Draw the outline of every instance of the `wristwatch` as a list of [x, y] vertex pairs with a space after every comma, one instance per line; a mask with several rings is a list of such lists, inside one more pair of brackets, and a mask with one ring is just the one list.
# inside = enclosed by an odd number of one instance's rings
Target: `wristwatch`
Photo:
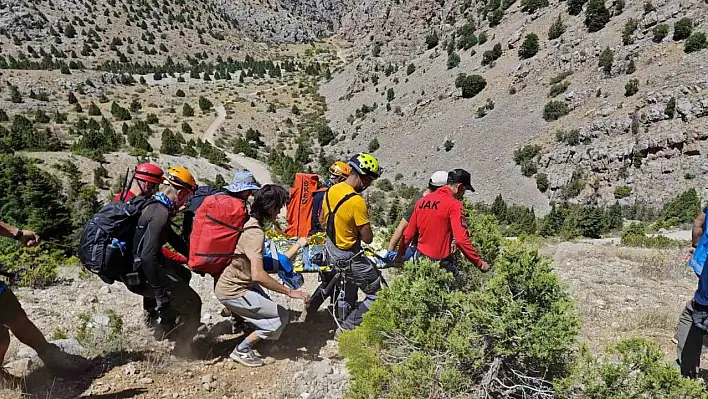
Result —
[[18, 228], [16, 232], [13, 236], [12, 238], [15, 240], [19, 240], [21, 238], [23, 234], [23, 230], [19, 228]]

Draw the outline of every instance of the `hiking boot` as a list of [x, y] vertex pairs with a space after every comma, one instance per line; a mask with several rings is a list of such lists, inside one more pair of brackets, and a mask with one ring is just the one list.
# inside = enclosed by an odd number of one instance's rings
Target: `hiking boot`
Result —
[[64, 352], [56, 345], [50, 343], [47, 347], [40, 352], [38, 350], [38, 356], [49, 370], [56, 375], [62, 377], [73, 377], [88, 370], [92, 366], [92, 362], [81, 356], [71, 354]]
[[240, 363], [245, 366], [250, 367], [259, 367], [264, 365], [263, 359], [258, 356], [252, 349], [241, 351], [237, 348], [228, 356], [234, 361]]

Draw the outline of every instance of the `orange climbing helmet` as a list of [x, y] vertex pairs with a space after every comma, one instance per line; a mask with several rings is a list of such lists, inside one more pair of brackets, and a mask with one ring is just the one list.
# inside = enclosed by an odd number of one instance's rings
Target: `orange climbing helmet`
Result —
[[329, 171], [330, 175], [339, 179], [346, 179], [350, 175], [351, 171], [351, 167], [347, 163], [340, 161], [336, 161], [329, 167]]
[[188, 190], [192, 192], [195, 192], [197, 188], [196, 182], [192, 174], [185, 168], [181, 166], [171, 166], [167, 171], [164, 177], [165, 181], [171, 185], [175, 187]]

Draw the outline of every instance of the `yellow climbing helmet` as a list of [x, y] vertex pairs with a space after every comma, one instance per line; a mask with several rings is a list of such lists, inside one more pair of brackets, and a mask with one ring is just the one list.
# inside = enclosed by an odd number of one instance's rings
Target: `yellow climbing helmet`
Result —
[[382, 168], [380, 168], [379, 161], [372, 155], [368, 153], [359, 153], [351, 158], [348, 163], [359, 175], [371, 177], [375, 179], [380, 177], [382, 172]]
[[196, 182], [192, 174], [185, 168], [181, 166], [171, 166], [167, 171], [164, 178], [169, 184], [178, 188], [186, 189], [192, 192], [196, 191], [197, 187]]
[[351, 167], [347, 163], [340, 161], [336, 161], [329, 167], [329, 171], [330, 175], [340, 178], [344, 178], [348, 177], [351, 172]]

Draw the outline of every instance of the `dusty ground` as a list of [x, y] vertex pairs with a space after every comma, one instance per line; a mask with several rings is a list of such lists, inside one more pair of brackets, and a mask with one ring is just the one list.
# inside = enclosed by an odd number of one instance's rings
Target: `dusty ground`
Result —
[[589, 344], [592, 350], [599, 350], [619, 339], [637, 336], [650, 338], [661, 346], [669, 359], [675, 357], [675, 345], [671, 342], [678, 317], [686, 301], [692, 297], [697, 285], [696, 277], [684, 261], [688, 249], [664, 250], [629, 248], [612, 245], [595, 245], [591, 243], [563, 243], [543, 249], [554, 258], [554, 268], [561, 280], [565, 282], [576, 301], [577, 309], [582, 320], [581, 340]]
[[[84, 397], [101, 398], [167, 398], [188, 397], [211, 398], [340, 398], [348, 378], [332, 337], [334, 325], [326, 310], [322, 309], [315, 323], [300, 322], [302, 304], [276, 294], [274, 299], [291, 309], [295, 322], [287, 328], [280, 342], [262, 344], [258, 349], [267, 358], [268, 365], [259, 369], [248, 369], [229, 361], [226, 357], [240, 339], [239, 334], [231, 334], [229, 323], [219, 315], [221, 307], [213, 296], [211, 279], [195, 276], [191, 283], [203, 299], [203, 321], [210, 326], [211, 346], [192, 361], [170, 357], [167, 343], [157, 344], [140, 324], [140, 299], [117, 285], [108, 287], [93, 277], [81, 279], [76, 268], [65, 270], [65, 283], [43, 290], [17, 289], [26, 310], [41, 329], [51, 336], [63, 329], [70, 338], [79, 330], [79, 314], [87, 311], [93, 320], [95, 336], [100, 336], [100, 317], [114, 310], [125, 323], [119, 344], [110, 346], [111, 351], [99, 358], [94, 374], [78, 381], [52, 380], [41, 370], [27, 376], [25, 393], [41, 397], [64, 398]], [[657, 250], [620, 247], [600, 241], [552, 244], [541, 249], [554, 260], [554, 268], [575, 299], [583, 325], [579, 339], [595, 352], [620, 339], [635, 336], [647, 337], [660, 345], [669, 361], [674, 359], [675, 347], [671, 341], [678, 316], [685, 302], [695, 290], [696, 280], [683, 261], [686, 250]], [[14, 339], [7, 361], [11, 362], [25, 352]], [[311, 289], [317, 284], [315, 275], [306, 275], [306, 288]], [[89, 350], [105, 350], [107, 343], [87, 344]], [[17, 391], [0, 392], [0, 397], [19, 397]]]

